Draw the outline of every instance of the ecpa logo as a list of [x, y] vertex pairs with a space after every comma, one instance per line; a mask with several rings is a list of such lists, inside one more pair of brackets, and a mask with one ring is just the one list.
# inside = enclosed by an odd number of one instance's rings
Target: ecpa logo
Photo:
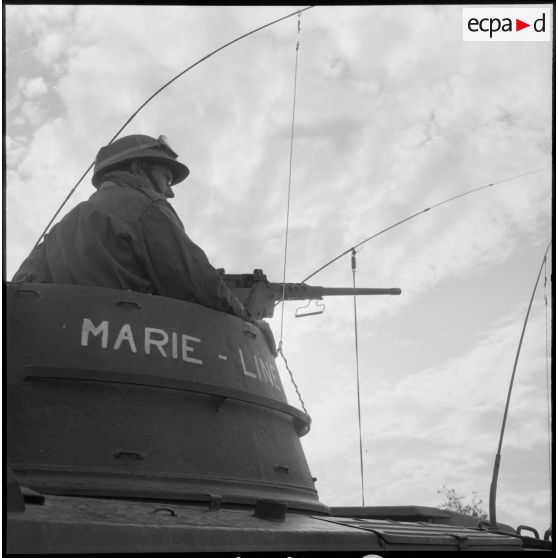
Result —
[[463, 41], [550, 41], [552, 20], [549, 8], [463, 8]]

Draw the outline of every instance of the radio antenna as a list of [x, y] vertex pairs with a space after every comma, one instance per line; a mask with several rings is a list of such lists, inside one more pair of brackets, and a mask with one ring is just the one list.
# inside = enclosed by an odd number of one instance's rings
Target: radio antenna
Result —
[[542, 271], [545, 265], [548, 251], [552, 243], [552, 240], [548, 245], [543, 258], [527, 310], [517, 350], [508, 392], [502, 424], [497, 452], [495, 458], [492, 479], [490, 488], [489, 505], [489, 513], [490, 529], [497, 530], [496, 511], [496, 493], [499, 470], [501, 458], [501, 452], [506, 422], [516, 370], [527, 323], [531, 308]]
[[469, 190], [453, 196], [415, 213], [370, 236], [362, 241], [349, 248], [313, 272], [302, 280], [303, 283], [342, 257], [348, 254], [360, 246], [398, 226], [431, 210], [452, 201], [485, 189], [532, 174], [545, 170], [545, 167], [537, 169], [495, 182]]
[[[315, 6], [308, 6], [256, 28], [230, 41], [209, 53], [176, 75], [157, 90], [145, 101], [139, 106], [114, 135], [108, 143], [110, 145], [145, 106], [155, 97], [161, 92], [184, 74], [220, 51], [237, 42], [261, 30], [280, 22], [293, 16], [298, 15]], [[36, 242], [33, 248], [37, 247], [64, 206], [96, 162], [92, 162], [72, 188], [43, 231]]]

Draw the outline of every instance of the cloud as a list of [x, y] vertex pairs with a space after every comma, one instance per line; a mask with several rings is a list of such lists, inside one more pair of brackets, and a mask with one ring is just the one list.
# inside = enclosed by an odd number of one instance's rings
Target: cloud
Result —
[[42, 77], [38, 77], [23, 81], [21, 85], [23, 95], [28, 98], [31, 99], [45, 94], [48, 90], [47, 85]]
[[[262, 268], [270, 280], [281, 281], [283, 268], [296, 40], [300, 40], [286, 280], [298, 281], [357, 243], [415, 213], [465, 191], [546, 166], [545, 171], [506, 182], [428, 211], [363, 245], [358, 251], [356, 279], [358, 286], [403, 288], [401, 297], [358, 297], [358, 316], [367, 504], [437, 504], [441, 498], [435, 491], [445, 483], [465, 493], [475, 490], [485, 499], [507, 386], [526, 303], [551, 232], [551, 49], [548, 44], [465, 44], [461, 39], [461, 7], [451, 6], [320, 6], [303, 13], [299, 37], [296, 18], [275, 25], [216, 54], [170, 85], [131, 121], [124, 133], [165, 133], [192, 173], [177, 190], [173, 203], [192, 239], [200, 244], [214, 264], [236, 274]], [[285, 7], [117, 6], [10, 6], [6, 6], [7, 67], [6, 82], [6, 275], [11, 276], [48, 221], [97, 152], [144, 101], [173, 76], [224, 43], [289, 11]], [[360, 490], [355, 374], [353, 300], [328, 298], [324, 315], [295, 319], [296, 302], [286, 303], [283, 338], [286, 356], [314, 423], [311, 433], [302, 439], [324, 503], [359, 504]], [[511, 522], [546, 522], [548, 513], [532, 495], [546, 499], [548, 480], [542, 471], [545, 398], [544, 310], [539, 296], [532, 312], [513, 398], [505, 450], [507, 471], [499, 492]], [[352, 286], [350, 259], [348, 254], [309, 280], [310, 285]], [[62, 213], [93, 193], [89, 173]], [[300, 405], [288, 373], [278, 360], [289, 401]], [[279, 306], [271, 324], [279, 339], [282, 321]], [[526, 472], [528, 454], [537, 462], [537, 474]], [[515, 470], [525, 483], [519, 494], [514, 486]]]
[[54, 32], [41, 38], [37, 51], [39, 60], [44, 64], [52, 64], [58, 61], [58, 60], [64, 52], [66, 47], [66, 38], [60, 33]]

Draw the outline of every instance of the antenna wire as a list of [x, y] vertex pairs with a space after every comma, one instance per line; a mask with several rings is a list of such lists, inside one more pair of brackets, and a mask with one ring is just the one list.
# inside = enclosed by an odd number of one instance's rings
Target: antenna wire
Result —
[[357, 244], [343, 252], [322, 266], [302, 280], [301, 282], [305, 282], [312, 277], [336, 261], [356, 248], [400, 225], [428, 211], [451, 201], [490, 187], [535, 173], [539, 172], [545, 169], [545, 167], [534, 170], [505, 179], [479, 187], [467, 191], [449, 198], [417, 212], [374, 234]]
[[528, 307], [523, 326], [517, 350], [512, 373], [504, 412], [497, 452], [495, 458], [492, 480], [490, 488], [489, 505], [489, 517], [491, 529], [497, 529], [496, 510], [496, 493], [499, 470], [501, 458], [501, 451], [511, 396], [513, 385], [519, 357], [528, 319], [539, 281], [544, 266], [545, 266], [548, 251], [552, 243], [552, 240], [547, 247], [537, 277]]
[[286, 272], [287, 262], [288, 244], [289, 226], [292, 176], [293, 158], [294, 142], [295, 120], [296, 102], [297, 86], [298, 61], [300, 41], [299, 41], [301, 26], [301, 15], [299, 12], [298, 19], [297, 36], [294, 75], [293, 97], [290, 144], [289, 169], [288, 180], [287, 205], [285, 235], [284, 257], [283, 268], [283, 282], [281, 308], [281, 319], [279, 347], [282, 348], [283, 337], [284, 315], [286, 280]]
[[[252, 30], [230, 41], [206, 55], [176, 75], [162, 86], [150, 96], [147, 100], [142, 103], [120, 128], [108, 143], [109, 146], [145, 106], [156, 96], [175, 81], [190, 70], [220, 51], [237, 42], [259, 31], [282, 21], [296, 15], [300, 18], [300, 14], [315, 6], [308, 6]], [[62, 209], [72, 195], [96, 162], [92, 162], [71, 190], [45, 228], [36, 242], [34, 248], [39, 244]]]
[[[356, 369], [357, 393], [357, 406], [358, 416], [359, 436], [360, 458], [361, 484], [361, 489], [362, 507], [365, 507], [364, 492], [364, 479], [363, 458], [362, 435], [361, 412], [360, 381], [359, 383], [359, 353], [358, 338], [357, 315], [356, 295], [353, 295], [354, 315], [355, 347]], [[353, 288], [356, 288], [356, 251], [353, 247], [351, 257], [351, 264], [353, 280]]]
[[[544, 268], [545, 272], [544, 283], [545, 322], [545, 338], [546, 360], [547, 411], [547, 424], [548, 446], [548, 465], [549, 487], [552, 494], [553, 479], [552, 456], [552, 439], [551, 402], [551, 390], [550, 386], [551, 382], [550, 369], [549, 363], [550, 361], [548, 337], [548, 291], [547, 286], [548, 280], [546, 258], [545, 259]], [[549, 524], [552, 525], [553, 507], [552, 496], [549, 499], [550, 510], [549, 519]]]

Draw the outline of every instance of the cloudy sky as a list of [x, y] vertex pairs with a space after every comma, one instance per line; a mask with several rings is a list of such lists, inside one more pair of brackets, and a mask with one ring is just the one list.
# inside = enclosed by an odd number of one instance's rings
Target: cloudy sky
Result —
[[[358, 297], [357, 304], [365, 496], [366, 505], [439, 505], [443, 484], [469, 497], [475, 492], [488, 510], [488, 491], [510, 376], [528, 303], [551, 233], [551, 91], [551, 42], [463, 42], [461, 6], [399, 6], [314, 7], [302, 14], [300, 34], [293, 16], [218, 53], [172, 84], [141, 111], [123, 133], [165, 134], [192, 174], [177, 190], [173, 203], [192, 239], [202, 246], [213, 264], [235, 274], [262, 268], [271, 281], [282, 281], [283, 271], [296, 41], [300, 41], [295, 120], [286, 281], [297, 282], [365, 238], [421, 210], [470, 189], [514, 178], [434, 209], [364, 244], [357, 253], [357, 286], [402, 288], [400, 297]], [[293, 7], [6, 6], [6, 96], [5, 275], [11, 278], [74, 183], [138, 106], [174, 75], [218, 47], [244, 33], [293, 11]], [[287, 303], [269, 322], [282, 346], [314, 425], [302, 442], [323, 504], [361, 505], [353, 298], [327, 299], [323, 315], [295, 319], [296, 302]], [[544, 532], [550, 521], [548, 390], [550, 306], [546, 307], [543, 270], [521, 352], [504, 443], [498, 490], [498, 519], [514, 526], [527, 523]], [[310, 285], [352, 286], [349, 255], [312, 277]], [[63, 213], [93, 193], [89, 175], [75, 192]], [[300, 405], [281, 359], [277, 360], [291, 405]]]

